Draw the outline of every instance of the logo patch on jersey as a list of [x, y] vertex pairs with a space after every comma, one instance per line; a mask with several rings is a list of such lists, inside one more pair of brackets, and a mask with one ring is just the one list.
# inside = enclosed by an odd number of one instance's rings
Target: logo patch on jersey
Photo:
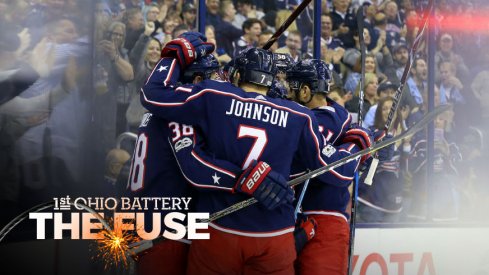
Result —
[[153, 114], [151, 113], [145, 113], [143, 116], [141, 123], [139, 126], [140, 127], [146, 127], [148, 124]]
[[328, 157], [331, 157], [336, 151], [336, 149], [331, 145], [329, 144], [323, 148], [322, 153], [324, 155]]
[[175, 146], [175, 151], [177, 152], [182, 149], [190, 146], [194, 143], [193, 142], [191, 138], [186, 137], [176, 142], [174, 148]]

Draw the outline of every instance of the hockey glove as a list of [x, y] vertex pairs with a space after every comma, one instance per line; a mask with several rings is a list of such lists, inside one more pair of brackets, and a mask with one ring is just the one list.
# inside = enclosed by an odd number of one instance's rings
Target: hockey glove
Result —
[[251, 163], [249, 167], [243, 171], [236, 184], [234, 190], [251, 195], [256, 198], [259, 202], [269, 210], [271, 210], [282, 204], [291, 203], [294, 197], [293, 191], [287, 184], [285, 178], [278, 173], [272, 170], [270, 166], [265, 162], [262, 161], [258, 162], [256, 160]]
[[[369, 148], [372, 144], [372, 134], [369, 130], [359, 126], [353, 126], [347, 131], [346, 131], [344, 136], [342, 140], [342, 143], [353, 143], [359, 147], [361, 151], [362, 150]], [[367, 155], [362, 156], [360, 160], [361, 163], [363, 163], [368, 159], [370, 158], [370, 154], [365, 154]]]
[[170, 57], [175, 58], [178, 60], [181, 67], [184, 68], [191, 64], [196, 60], [208, 54], [213, 52], [215, 47], [214, 44], [206, 42], [206, 37], [198, 32], [187, 32], [182, 34], [177, 38], [168, 42], [163, 49], [161, 53], [161, 57]]
[[314, 218], [300, 214], [297, 219], [296, 226], [294, 232], [295, 244], [297, 255], [301, 252], [307, 242], [314, 238], [317, 228], [317, 223]]

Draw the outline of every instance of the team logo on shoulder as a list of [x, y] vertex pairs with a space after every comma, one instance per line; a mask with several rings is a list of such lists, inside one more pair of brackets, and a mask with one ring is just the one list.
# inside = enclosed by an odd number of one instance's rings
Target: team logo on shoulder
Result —
[[329, 144], [323, 148], [322, 153], [324, 155], [328, 157], [330, 157], [336, 152], [336, 148], [335, 148], [330, 144]]
[[148, 124], [153, 114], [151, 113], [145, 113], [143, 116], [141, 123], [139, 127], [146, 127]]
[[175, 146], [175, 152], [177, 152], [182, 149], [190, 146], [194, 143], [193, 142], [191, 138], [186, 137], [182, 139], [181, 139], [176, 142], [174, 148]]

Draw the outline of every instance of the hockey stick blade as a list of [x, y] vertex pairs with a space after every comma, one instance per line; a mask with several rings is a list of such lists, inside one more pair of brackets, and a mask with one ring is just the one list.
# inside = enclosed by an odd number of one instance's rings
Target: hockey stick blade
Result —
[[278, 39], [292, 23], [302, 12], [312, 0], [304, 0], [291, 14], [282, 24], [276, 31], [263, 47], [263, 49], [264, 49], [268, 50]]
[[[400, 140], [411, 136], [423, 129], [440, 114], [450, 109], [450, 105], [444, 105], [438, 107], [433, 111], [424, 116], [422, 120], [413, 125], [410, 129], [399, 135], [390, 139], [380, 142], [368, 148], [329, 164], [329, 165], [322, 167], [298, 177], [288, 182], [289, 187], [295, 186], [309, 179], [314, 178], [320, 175], [336, 168], [364, 155], [375, 152]], [[254, 198], [249, 198], [249, 199], [242, 201], [210, 215], [209, 219], [200, 220], [200, 222], [207, 223], [211, 222], [254, 204], [258, 201]], [[132, 253], [138, 254], [152, 247], [153, 245], [166, 239], [162, 236], [161, 236], [153, 240], [146, 240], [135, 243], [129, 245]]]

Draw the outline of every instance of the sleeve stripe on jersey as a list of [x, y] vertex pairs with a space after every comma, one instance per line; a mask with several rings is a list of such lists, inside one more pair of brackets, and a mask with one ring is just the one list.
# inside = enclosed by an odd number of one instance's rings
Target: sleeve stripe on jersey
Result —
[[172, 75], [175, 67], [176, 62], [176, 58], [175, 60], [174, 58], [171, 64], [170, 69], [167, 75], [167, 78], [163, 81], [165, 82], [163, 82], [165, 86], [167, 86], [169, 81], [170, 81]]
[[151, 72], [151, 73], [148, 77], [145, 83], [145, 85], [148, 83], [151, 77], [157, 68], [158, 68], [159, 64], [168, 59], [169, 58], [162, 58], [155, 66]]
[[332, 143], [334, 144], [337, 140], [343, 133], [345, 126], [350, 123], [350, 122], [352, 118], [350, 113], [348, 113], [348, 117], [343, 124], [341, 128], [340, 133], [339, 132], [336, 138]]
[[176, 91], [180, 91], [188, 93], [190, 93], [192, 89], [190, 88], [178, 87], [174, 90]]
[[[177, 160], [177, 163], [181, 173], [187, 181], [198, 188], [215, 189], [225, 190], [226, 191], [233, 192], [233, 189], [224, 187], [214, 186], [198, 184], [194, 182], [187, 177], [183, 171], [179, 162]], [[175, 160], [176, 158], [175, 153], [173, 148], [171, 145], [173, 156], [174, 154]]]
[[[230, 93], [213, 89], [204, 89], [186, 98], [184, 102], [179, 102], [165, 103], [148, 100], [142, 88], [143, 96], [144, 100], [149, 103], [158, 106], [166, 107], [177, 106], [183, 105], [207, 93], [213, 93], [236, 98], [242, 101], [250, 101], [273, 106], [275, 108], [285, 110], [307, 118], [308, 122], [309, 129], [313, 137], [316, 146], [317, 156], [322, 165], [328, 165], [321, 156], [321, 151], [319, 148], [319, 143], [318, 138], [313, 130], [311, 117], [307, 114], [281, 106], [275, 104], [267, 101], [259, 100], [252, 98], [243, 98], [237, 95]], [[346, 177], [340, 174], [334, 170], [329, 171], [340, 179], [347, 180], [351, 180], [353, 177]]]
[[199, 157], [197, 153], [196, 154], [194, 150], [192, 150], [191, 155], [200, 162], [206, 166], [219, 172], [227, 175], [233, 178], [236, 178], [236, 175], [233, 173], [229, 171], [222, 168], [220, 168], [212, 164], [207, 162]]

